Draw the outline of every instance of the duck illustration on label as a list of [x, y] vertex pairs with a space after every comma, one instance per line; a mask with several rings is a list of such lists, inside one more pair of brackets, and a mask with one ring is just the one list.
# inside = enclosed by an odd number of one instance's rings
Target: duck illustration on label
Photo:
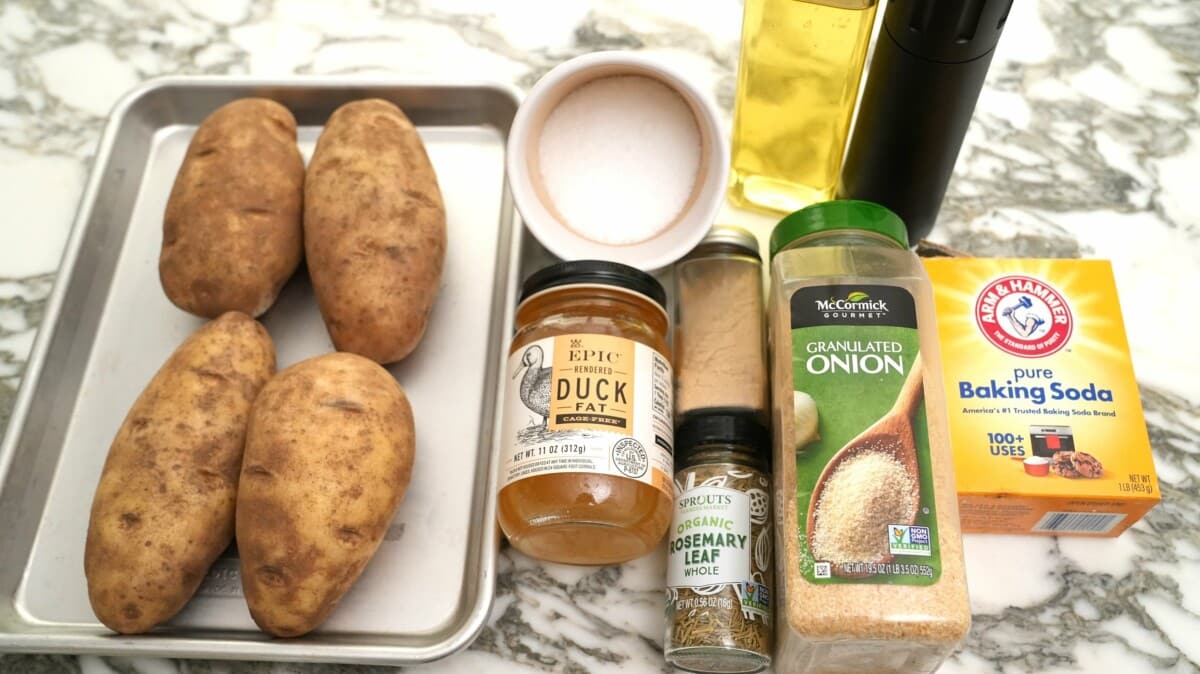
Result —
[[549, 417], [552, 371], [552, 367], [542, 367], [544, 359], [543, 349], [535, 344], [525, 348], [520, 359], [520, 365], [514, 377], [523, 375], [519, 387], [519, 397], [524, 406], [542, 418], [541, 427], [545, 429]]
[[507, 410], [504, 416], [502, 487], [522, 479], [557, 473], [594, 473], [628, 478], [649, 484], [671, 496], [672, 405], [672, 375], [669, 361], [647, 345], [613, 335], [567, 334], [544, 338], [519, 348], [510, 355], [505, 381]]

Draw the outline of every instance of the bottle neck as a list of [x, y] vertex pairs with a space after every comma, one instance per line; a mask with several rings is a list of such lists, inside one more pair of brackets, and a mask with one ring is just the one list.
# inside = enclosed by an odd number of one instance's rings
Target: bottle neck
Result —
[[903, 248], [899, 242], [885, 235], [872, 231], [857, 229], [835, 229], [813, 233], [799, 237], [786, 245], [780, 252], [799, 248], [840, 246], [877, 247], [899, 249]]

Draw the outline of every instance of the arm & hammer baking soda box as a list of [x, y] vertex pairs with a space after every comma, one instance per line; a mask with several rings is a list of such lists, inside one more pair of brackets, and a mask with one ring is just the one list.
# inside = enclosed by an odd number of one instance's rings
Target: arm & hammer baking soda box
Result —
[[936, 258], [924, 260], [933, 284], [963, 532], [1117, 536], [1148, 512], [1161, 499], [1111, 267], [1107, 260]]

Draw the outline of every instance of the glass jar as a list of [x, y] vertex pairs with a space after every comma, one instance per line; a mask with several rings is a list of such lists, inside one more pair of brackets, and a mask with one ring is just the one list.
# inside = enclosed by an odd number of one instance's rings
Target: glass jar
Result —
[[933, 672], [966, 636], [970, 621], [956, 494], [931, 287], [922, 263], [908, 248], [904, 222], [881, 205], [858, 201], [833, 201], [811, 206], [783, 218], [772, 233], [770, 321], [777, 524], [779, 609], [775, 663], [780, 674], [821, 671]]
[[676, 667], [695, 672], [748, 673], [765, 669], [771, 662], [772, 639], [773, 565], [771, 486], [769, 472], [770, 436], [755, 414], [742, 411], [709, 411], [688, 416], [676, 433], [676, 501], [668, 548], [665, 659]]
[[667, 530], [672, 509], [672, 379], [665, 291], [655, 278], [631, 267], [607, 261], [572, 261], [552, 265], [532, 275], [523, 285], [506, 373], [498, 520], [511, 545], [529, 556], [549, 561], [578, 564], [612, 564], [639, 557], [654, 548]]
[[715, 408], [744, 410], [758, 415], [763, 423], [767, 421], [767, 377], [762, 269], [757, 238], [744, 228], [718, 224], [686, 257], [676, 264], [676, 295], [677, 319], [674, 334], [676, 374], [676, 414], [680, 423], [688, 415]]

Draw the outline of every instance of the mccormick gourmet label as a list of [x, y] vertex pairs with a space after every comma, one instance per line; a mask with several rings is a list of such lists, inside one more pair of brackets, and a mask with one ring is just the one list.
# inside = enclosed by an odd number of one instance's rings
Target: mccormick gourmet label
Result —
[[[801, 287], [790, 298], [791, 346], [794, 394], [813, 400], [820, 423], [818, 435], [794, 439], [796, 468], [795, 506], [799, 525], [801, 574], [813, 584], [848, 583], [930, 585], [941, 577], [941, 565], [935, 497], [924, 398], [916, 308], [912, 295], [903, 287], [879, 284], [829, 284]], [[871, 429], [883, 418], [899, 415], [908, 433], [872, 434]]]
[[569, 334], [541, 339], [522, 346], [510, 355], [506, 372], [506, 411], [503, 431], [501, 488], [525, 478], [556, 473], [579, 472], [625, 477], [651, 485], [672, 497], [672, 371], [669, 361], [652, 348], [629, 339], [607, 335]]

